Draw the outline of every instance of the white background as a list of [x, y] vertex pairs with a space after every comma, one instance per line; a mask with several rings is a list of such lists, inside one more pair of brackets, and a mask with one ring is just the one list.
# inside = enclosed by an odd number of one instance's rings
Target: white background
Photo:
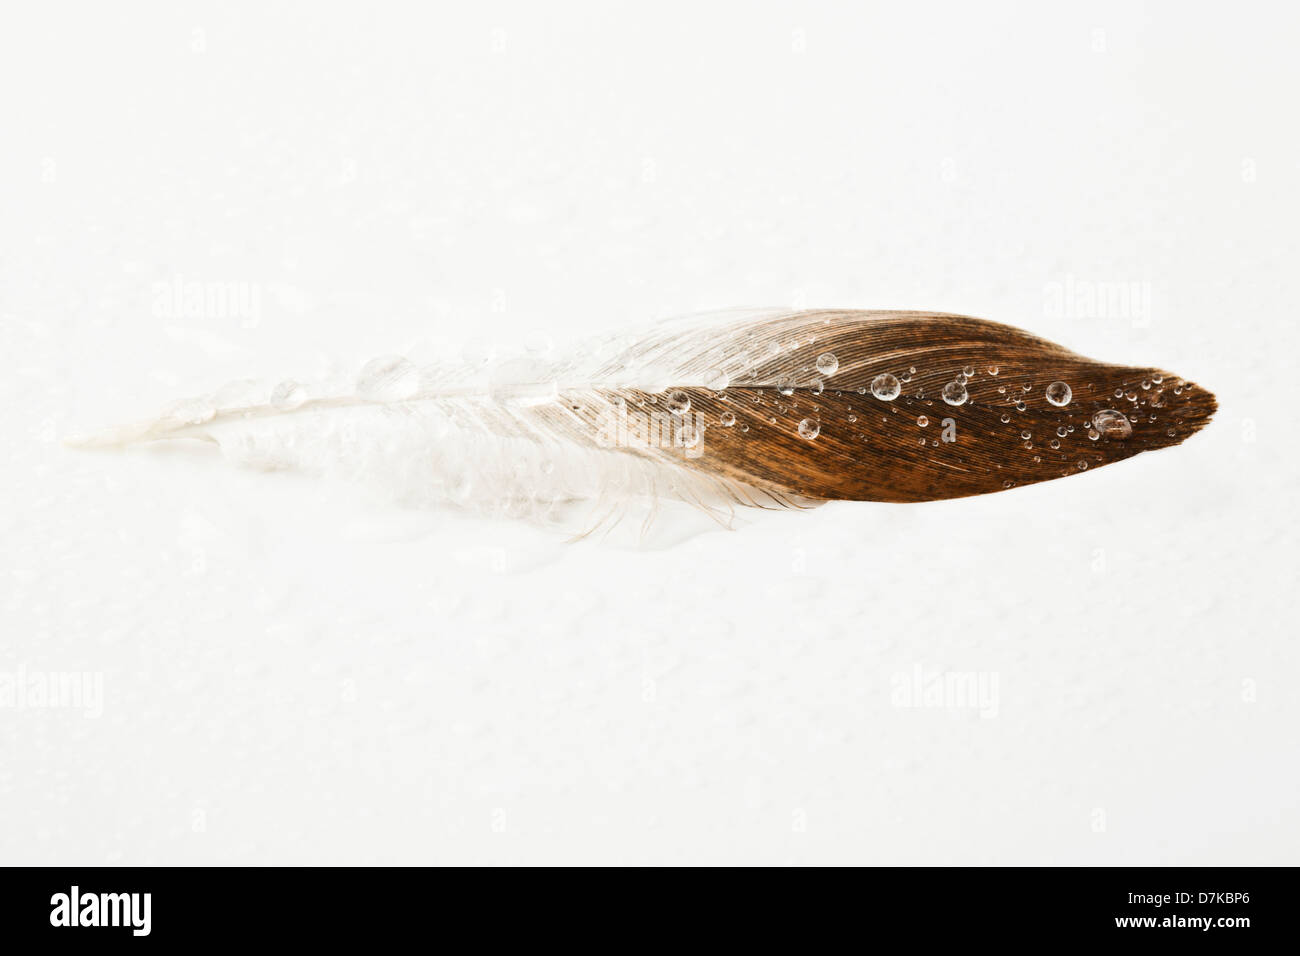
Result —
[[[1296, 863], [1300, 844], [1300, 656], [1295, 641], [1296, 163], [1296, 15], [1288, 4], [962, 3], [312, 4], [16, 4], [0, 27], [0, 672], [95, 672], [103, 678], [103, 716], [66, 708], [0, 708], [0, 861], [7, 863]], [[387, 507], [356, 490], [238, 469], [189, 447], [94, 455], [61, 447], [64, 434], [152, 414], [163, 402], [245, 376], [302, 376], [428, 341], [554, 342], [710, 307], [774, 305], [935, 309], [1005, 320], [1099, 359], [1161, 365], [1213, 389], [1222, 405], [1214, 424], [1182, 446], [1084, 475], [976, 499], [912, 506], [842, 503], [639, 550], [588, 541], [568, 546], [529, 526]], [[896, 707], [897, 680], [916, 670], [997, 677], [996, 709]], [[178, 280], [257, 289], [257, 317], [167, 314], [155, 289]], [[1141, 289], [1149, 308], [1054, 300], [1065, 289]]]

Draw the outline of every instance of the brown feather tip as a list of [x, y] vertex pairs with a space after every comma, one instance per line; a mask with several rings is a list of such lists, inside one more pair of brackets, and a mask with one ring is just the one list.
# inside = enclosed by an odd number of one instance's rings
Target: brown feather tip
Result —
[[985, 494], [1085, 472], [1144, 452], [1179, 444], [1207, 424], [1218, 406], [1212, 392], [1158, 368], [1109, 364], [1089, 359], [1013, 328], [980, 319], [936, 314], [809, 312], [762, 329], [753, 344], [770, 356], [720, 390], [703, 387], [679, 389], [700, 422], [698, 445], [681, 451], [684, 462], [693, 468], [785, 494], [821, 499], [917, 502]]

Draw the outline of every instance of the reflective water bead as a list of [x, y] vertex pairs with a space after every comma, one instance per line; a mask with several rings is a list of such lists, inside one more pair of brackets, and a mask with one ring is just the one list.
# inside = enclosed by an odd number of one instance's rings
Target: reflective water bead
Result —
[[872, 394], [878, 399], [886, 401], [891, 401], [897, 398], [901, 391], [901, 385], [898, 378], [889, 373], [883, 373], [878, 375], [872, 380], [871, 387]]
[[1108, 438], [1125, 439], [1132, 435], [1132, 426], [1129, 420], [1122, 412], [1112, 409], [1097, 411], [1092, 418], [1092, 425], [1100, 434]]
[[942, 398], [948, 405], [959, 406], [966, 402], [968, 397], [967, 391], [964, 385], [956, 381], [946, 384], [942, 391]]
[[1066, 405], [1071, 401], [1072, 395], [1072, 391], [1069, 385], [1062, 381], [1056, 381], [1047, 386], [1045, 393], [1048, 402], [1054, 406], [1058, 407], [1062, 407]]

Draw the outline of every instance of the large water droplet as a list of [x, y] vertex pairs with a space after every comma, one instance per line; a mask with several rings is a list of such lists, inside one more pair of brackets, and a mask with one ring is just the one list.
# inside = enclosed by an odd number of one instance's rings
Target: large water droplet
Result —
[[920, 415], [917, 419], [918, 426], [923, 428], [928, 426], [929, 422], [928, 418], [924, 415]]
[[967, 391], [964, 385], [955, 381], [945, 385], [942, 391], [942, 398], [948, 405], [959, 406], [966, 402], [968, 397]]
[[839, 370], [839, 360], [833, 353], [828, 352], [822, 354], [817, 357], [816, 362], [817, 369], [824, 375], [829, 376], [833, 375]]
[[723, 427], [732, 427], [736, 422], [736, 417], [734, 413], [730, 411], [725, 411], [720, 414], [719, 421]]
[[669, 391], [665, 397], [665, 405], [669, 412], [676, 414], [685, 414], [691, 408], [691, 400], [689, 395], [684, 391], [680, 389]]
[[1055, 381], [1048, 385], [1045, 391], [1045, 396], [1050, 404], [1057, 407], [1062, 407], [1066, 405], [1071, 401], [1072, 395], [1072, 389], [1068, 384], [1062, 381]]
[[810, 440], [817, 438], [820, 432], [820, 424], [817, 420], [805, 418], [801, 420], [798, 426], [799, 435], [805, 439]]
[[1130, 437], [1132, 433], [1132, 426], [1129, 420], [1122, 412], [1112, 409], [1098, 411], [1092, 418], [1092, 425], [1103, 437], [1122, 440]]
[[714, 391], [720, 392], [725, 390], [730, 385], [730, 378], [728, 374], [725, 370], [719, 368], [713, 370], [706, 376], [704, 384], [708, 388]]
[[413, 363], [401, 356], [382, 356], [370, 360], [362, 369], [356, 381], [356, 390], [361, 397], [374, 401], [401, 401], [413, 397], [419, 390], [419, 374]]
[[886, 401], [891, 401], [897, 398], [901, 392], [901, 384], [898, 378], [889, 373], [883, 373], [874, 377], [871, 383], [871, 392], [876, 398]]

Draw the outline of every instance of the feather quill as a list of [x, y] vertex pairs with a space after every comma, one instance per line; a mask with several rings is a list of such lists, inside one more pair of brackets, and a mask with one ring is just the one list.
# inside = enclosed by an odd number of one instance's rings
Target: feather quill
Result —
[[177, 402], [158, 419], [70, 440], [70, 444], [106, 448], [162, 439], [192, 438], [216, 442], [231, 459], [268, 468], [291, 468], [352, 478], [380, 476], [391, 492], [406, 500], [552, 519], [572, 502], [589, 502], [598, 523], [635, 500], [680, 499], [724, 516], [735, 506], [805, 508], [830, 500], [918, 502], [990, 493], [1071, 475], [1181, 442], [1208, 423], [1217, 406], [1212, 393], [1159, 368], [1100, 363], [1017, 329], [982, 319], [940, 313], [838, 310], [726, 314], [664, 323], [647, 333], [594, 342], [558, 360], [526, 355], [511, 361], [418, 367], [401, 358], [375, 359], [355, 381], [262, 387], [240, 382], [209, 396]]

